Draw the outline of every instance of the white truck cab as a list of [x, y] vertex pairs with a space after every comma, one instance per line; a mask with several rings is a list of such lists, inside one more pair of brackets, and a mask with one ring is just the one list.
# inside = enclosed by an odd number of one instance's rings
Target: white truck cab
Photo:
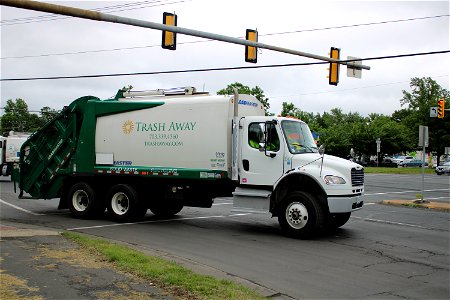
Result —
[[240, 151], [237, 155], [238, 159], [239, 186], [234, 193], [234, 206], [233, 211], [240, 212], [263, 213], [268, 211], [279, 218], [280, 225], [292, 235], [297, 236], [306, 236], [320, 228], [328, 225], [336, 227], [341, 226], [347, 222], [352, 211], [360, 209], [363, 204], [362, 196], [364, 192], [364, 175], [362, 166], [347, 160], [321, 153], [314, 140], [307, 124], [297, 119], [281, 117], [270, 117], [254, 116], [239, 118], [239, 131]]

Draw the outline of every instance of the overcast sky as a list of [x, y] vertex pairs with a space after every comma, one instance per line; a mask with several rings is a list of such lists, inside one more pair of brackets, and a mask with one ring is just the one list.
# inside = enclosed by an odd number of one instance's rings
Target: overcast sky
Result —
[[[225, 0], [221, 1], [203, 0], [151, 0], [135, 5], [136, 1], [58, 1], [53, 3], [87, 9], [95, 9], [121, 5], [117, 12], [103, 11], [116, 15], [161, 23], [163, 12], [176, 12], [179, 26], [234, 37], [244, 37], [246, 29], [258, 29], [259, 42], [319, 55], [327, 56], [331, 46], [341, 48], [341, 59], [351, 56], [364, 58], [393, 55], [449, 50], [449, 1], [297, 1]], [[449, 89], [450, 53], [443, 54], [391, 59], [364, 61], [372, 70], [363, 70], [361, 79], [346, 77], [346, 66], [341, 67], [339, 86], [329, 86], [327, 65], [321, 65], [173, 74], [73, 79], [1, 82], [1, 107], [10, 99], [22, 98], [27, 102], [30, 110], [40, 110], [44, 105], [58, 110], [80, 96], [91, 95], [104, 99], [113, 96], [122, 86], [131, 85], [137, 90], [193, 86], [199, 90], [213, 93], [233, 82], [239, 82], [250, 87], [259, 86], [269, 99], [270, 111], [276, 114], [280, 113], [283, 102], [290, 102], [305, 112], [322, 113], [338, 107], [345, 112], [358, 112], [364, 115], [375, 113], [389, 115], [401, 108], [402, 90], [410, 91], [410, 79], [414, 77], [431, 77], [444, 88]], [[49, 14], [1, 6], [1, 79], [145, 72], [248, 66], [254, 66], [244, 61], [244, 46], [206, 40], [178, 34], [177, 51], [161, 49], [161, 32], [156, 30], [64, 17], [56, 20]], [[259, 51], [257, 65], [301, 63], [316, 62], [311, 59], [263, 49]]]

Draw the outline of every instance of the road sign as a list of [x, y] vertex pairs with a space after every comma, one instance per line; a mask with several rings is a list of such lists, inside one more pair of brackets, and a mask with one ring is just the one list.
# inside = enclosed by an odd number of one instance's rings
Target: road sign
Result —
[[419, 147], [428, 147], [428, 126], [419, 125]]
[[430, 110], [430, 117], [436, 117], [438, 116], [437, 107], [431, 107]]
[[357, 61], [349, 62], [348, 61], [347, 68], [347, 77], [352, 77], [361, 79], [362, 75], [362, 67], [361, 69], [362, 64], [362, 60], [357, 60], [361, 58], [359, 58], [350, 56], [347, 56], [347, 60], [355, 60]]

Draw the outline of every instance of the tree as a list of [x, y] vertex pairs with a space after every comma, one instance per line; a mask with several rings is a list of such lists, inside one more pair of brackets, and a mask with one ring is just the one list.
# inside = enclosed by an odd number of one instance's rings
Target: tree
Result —
[[8, 135], [10, 131], [23, 132], [32, 132], [36, 131], [39, 127], [43, 126], [46, 122], [52, 118], [56, 111], [48, 107], [41, 108], [41, 112], [42, 118], [35, 114], [29, 112], [27, 103], [22, 99], [18, 98], [15, 100], [10, 99], [6, 101], [5, 109], [5, 114], [1, 117], [0, 124], [0, 132], [4, 135]]
[[23, 99], [19, 98], [13, 101], [12, 99], [7, 100], [4, 110], [5, 110], [5, 114], [3, 116], [1, 120], [1, 131], [7, 133], [10, 131], [16, 131], [23, 132], [28, 130], [28, 123], [29, 117], [28, 106]]
[[51, 107], [46, 106], [42, 108], [41, 108], [40, 112], [41, 116], [41, 121], [42, 125], [43, 125], [52, 119], [56, 116], [58, 112], [54, 109], [49, 108]]
[[444, 153], [444, 148], [450, 145], [450, 119], [448, 115], [443, 119], [431, 118], [429, 116], [430, 107], [437, 107], [437, 101], [442, 98], [446, 99], [447, 107], [449, 107], [449, 91], [443, 88], [432, 79], [428, 78], [412, 78], [410, 83], [411, 91], [407, 91], [403, 90], [403, 97], [400, 101], [401, 105], [406, 107], [405, 111], [395, 113], [397, 117], [403, 117], [402, 121], [406, 126], [410, 128], [410, 136], [415, 139], [415, 145], [418, 145], [418, 137], [419, 125], [428, 126], [429, 138], [429, 151], [435, 151], [439, 160], [440, 156]]
[[284, 102], [283, 101], [282, 106], [281, 116], [286, 117], [288, 116], [296, 118], [301, 120], [308, 124], [308, 125], [312, 131], [318, 132], [319, 128], [319, 127], [316, 121], [316, 118], [313, 113], [305, 112], [296, 107], [295, 106], [295, 105], [291, 103]]
[[265, 97], [263, 90], [258, 86], [253, 87], [255, 88], [251, 88], [248, 86], [244, 85], [241, 83], [236, 82], [231, 84], [230, 84], [224, 89], [217, 91], [218, 96], [219, 95], [233, 95], [234, 93], [234, 88], [236, 88], [239, 94], [249, 94], [254, 96], [263, 104], [265, 111], [266, 116], [271, 114], [268, 111], [269, 107], [270, 109], [269, 99]]

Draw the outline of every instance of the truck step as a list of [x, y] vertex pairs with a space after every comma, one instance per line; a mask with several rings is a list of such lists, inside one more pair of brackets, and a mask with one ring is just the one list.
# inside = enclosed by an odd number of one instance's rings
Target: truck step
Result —
[[238, 187], [233, 194], [233, 207], [231, 212], [256, 213], [266, 213], [269, 211], [271, 191], [242, 188]]

